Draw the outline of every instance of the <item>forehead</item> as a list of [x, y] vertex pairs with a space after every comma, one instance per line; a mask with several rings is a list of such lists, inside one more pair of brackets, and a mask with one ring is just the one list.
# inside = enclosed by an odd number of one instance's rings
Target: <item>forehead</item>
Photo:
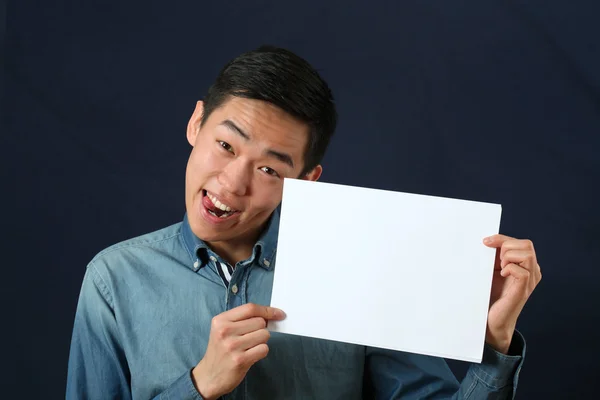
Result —
[[209, 118], [211, 124], [220, 125], [221, 129], [227, 129], [221, 124], [228, 119], [250, 136], [250, 141], [269, 147], [279, 148], [297, 154], [301, 157], [294, 161], [300, 161], [308, 141], [309, 129], [308, 124], [304, 123], [273, 104], [260, 100], [232, 97], [225, 102], [222, 106], [215, 110]]

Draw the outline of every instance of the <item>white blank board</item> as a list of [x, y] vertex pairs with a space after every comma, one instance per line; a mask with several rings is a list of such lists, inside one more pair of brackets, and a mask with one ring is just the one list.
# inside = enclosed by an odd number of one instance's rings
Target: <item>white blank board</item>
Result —
[[282, 309], [288, 317], [282, 321], [269, 323], [269, 330], [279, 332], [481, 363], [485, 336], [495, 251], [483, 245], [482, 238], [498, 233], [502, 206], [494, 204], [332, 184], [286, 179], [284, 185], [278, 244], [271, 305]]

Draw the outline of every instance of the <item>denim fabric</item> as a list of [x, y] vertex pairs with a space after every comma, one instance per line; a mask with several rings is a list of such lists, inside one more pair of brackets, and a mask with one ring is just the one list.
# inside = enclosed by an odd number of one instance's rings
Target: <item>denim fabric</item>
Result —
[[[66, 399], [201, 399], [192, 382], [191, 371], [203, 356], [207, 345], [212, 318], [220, 313], [248, 302], [270, 305], [279, 219], [277, 210], [254, 248], [252, 256], [236, 265], [229, 288], [225, 287], [216, 270], [215, 260], [223, 260], [191, 232], [187, 217], [180, 223], [115, 245], [99, 253], [88, 265], [83, 282], [75, 318], [69, 361]], [[429, 398], [500, 399], [513, 397], [525, 350], [524, 339], [517, 332], [513, 341], [517, 356], [503, 355], [486, 346], [482, 364], [473, 364], [460, 386], [444, 359], [297, 336], [272, 333], [268, 356], [254, 365], [240, 385], [224, 399], [322, 399], [401, 398], [414, 399]], [[311, 262], [308, 248], [305, 262]], [[237, 293], [231, 290], [235, 284]]]

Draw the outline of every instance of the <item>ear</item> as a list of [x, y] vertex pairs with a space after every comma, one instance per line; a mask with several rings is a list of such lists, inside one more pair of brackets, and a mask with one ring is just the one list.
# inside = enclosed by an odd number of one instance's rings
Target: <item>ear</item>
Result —
[[200, 129], [200, 126], [203, 114], [203, 101], [198, 101], [196, 105], [195, 109], [188, 123], [187, 128], [186, 136], [188, 141], [192, 147], [195, 145], [196, 139]]
[[320, 177], [322, 173], [323, 169], [321, 165], [318, 165], [300, 179], [304, 180], [313, 181], [317, 181]]

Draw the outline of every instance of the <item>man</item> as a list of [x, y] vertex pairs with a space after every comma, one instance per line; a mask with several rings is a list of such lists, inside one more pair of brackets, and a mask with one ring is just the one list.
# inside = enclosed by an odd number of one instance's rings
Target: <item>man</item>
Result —
[[[524, 340], [514, 328], [520, 311], [541, 277], [532, 242], [496, 235], [484, 240], [484, 245], [498, 249], [483, 362], [472, 365], [460, 386], [443, 359], [291, 335], [269, 334], [266, 321], [285, 318], [283, 311], [268, 307], [272, 286], [283, 178], [318, 179], [322, 171], [320, 163], [336, 125], [336, 113], [330, 89], [309, 64], [291, 52], [267, 46], [242, 55], [225, 66], [203, 101], [198, 103], [187, 127], [187, 138], [192, 147], [186, 173], [186, 215], [181, 223], [110, 247], [97, 255], [89, 264], [83, 282], [73, 330], [67, 385], [67, 398], [172, 399], [284, 399], [435, 398], [512, 398], [524, 354]], [[309, 250], [305, 262], [312, 262]]]

